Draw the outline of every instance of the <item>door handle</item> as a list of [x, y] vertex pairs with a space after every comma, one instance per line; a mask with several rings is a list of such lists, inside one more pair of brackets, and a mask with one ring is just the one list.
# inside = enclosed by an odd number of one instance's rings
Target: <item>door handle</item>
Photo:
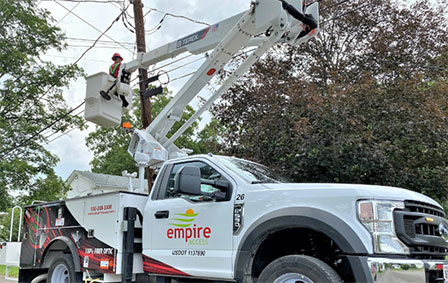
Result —
[[168, 218], [169, 216], [169, 211], [157, 211], [155, 214], [155, 218], [158, 219]]

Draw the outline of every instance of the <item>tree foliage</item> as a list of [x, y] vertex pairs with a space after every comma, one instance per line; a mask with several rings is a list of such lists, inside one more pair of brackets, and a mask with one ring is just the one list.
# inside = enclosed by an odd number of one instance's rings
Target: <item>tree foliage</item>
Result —
[[[37, 7], [37, 1], [29, 0], [16, 1], [12, 0], [0, 0], [0, 20], [1, 24], [0, 37], [0, 195], [4, 195], [13, 190], [31, 190], [39, 186], [39, 177], [53, 174], [53, 168], [59, 160], [42, 146], [46, 141], [44, 129], [51, 125], [50, 129], [54, 132], [61, 132], [72, 126], [82, 126], [82, 118], [67, 114], [69, 110], [65, 104], [61, 92], [61, 88], [67, 86], [71, 79], [82, 74], [78, 67], [72, 65], [58, 66], [39, 57], [50, 49], [62, 50], [64, 46], [64, 37], [60, 30], [52, 24], [53, 20], [48, 11]], [[0, 211], [5, 209], [5, 197], [0, 204]]]
[[[26, 193], [16, 198], [14, 202], [15, 204], [23, 207], [27, 205], [31, 205], [34, 201], [54, 201], [65, 198], [65, 194], [68, 190], [68, 187], [60, 177], [51, 172], [44, 178], [38, 178], [36, 181], [34, 186], [29, 189]], [[9, 240], [10, 223], [13, 209], [9, 208], [4, 210], [8, 214], [4, 215], [0, 215], [0, 242]], [[20, 222], [24, 220], [19, 217], [19, 210], [16, 208], [14, 217], [13, 234], [13, 241], [17, 241], [17, 235]]]
[[417, 1], [412, 7], [406, 7], [403, 3], [389, 0], [373, 1], [374, 7], [361, 8], [368, 3], [363, 1], [338, 4], [336, 0], [320, 1], [322, 24], [320, 34], [308, 43], [298, 47], [279, 46], [254, 66], [251, 72], [225, 95], [223, 101], [213, 109], [214, 116], [226, 129], [222, 144], [226, 153], [251, 159], [273, 167], [299, 182], [343, 182], [400, 186], [425, 193], [440, 200], [447, 200], [448, 180], [448, 85], [447, 77], [448, 40], [446, 1], [439, 1], [435, 6], [427, 1]]

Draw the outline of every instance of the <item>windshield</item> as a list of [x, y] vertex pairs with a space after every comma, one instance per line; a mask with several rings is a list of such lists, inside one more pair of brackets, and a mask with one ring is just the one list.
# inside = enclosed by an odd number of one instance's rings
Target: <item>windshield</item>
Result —
[[289, 179], [280, 175], [269, 168], [265, 166], [252, 162], [232, 157], [217, 157], [226, 167], [234, 172], [249, 182], [253, 184], [262, 183], [290, 183]]

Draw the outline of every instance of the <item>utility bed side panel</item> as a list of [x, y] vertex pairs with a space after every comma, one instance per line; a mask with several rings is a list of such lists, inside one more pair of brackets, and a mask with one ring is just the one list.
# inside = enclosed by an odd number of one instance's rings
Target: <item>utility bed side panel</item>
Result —
[[[121, 258], [122, 236], [123, 208], [127, 206], [135, 207], [142, 212], [147, 200], [146, 195], [123, 192], [115, 192], [105, 194], [85, 197], [25, 207], [24, 228], [24, 236], [21, 251], [20, 267], [25, 268], [41, 268], [43, 263], [46, 250], [56, 238], [63, 237], [73, 243], [78, 253], [81, 269], [105, 273], [121, 274]], [[141, 266], [136, 266], [135, 271], [143, 270]]]
[[71, 214], [84, 229], [94, 234], [94, 237], [100, 240], [110, 246], [118, 249], [118, 244], [117, 240], [119, 231], [119, 216], [120, 194], [101, 194], [99, 195], [94, 195], [86, 198], [70, 199], [66, 200], [66, 205]]

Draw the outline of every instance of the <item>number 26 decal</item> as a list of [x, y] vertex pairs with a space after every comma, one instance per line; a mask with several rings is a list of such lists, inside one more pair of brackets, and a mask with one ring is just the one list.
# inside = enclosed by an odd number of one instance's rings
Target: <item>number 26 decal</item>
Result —
[[237, 194], [236, 199], [237, 200], [241, 200], [241, 201], [245, 199], [245, 194]]

